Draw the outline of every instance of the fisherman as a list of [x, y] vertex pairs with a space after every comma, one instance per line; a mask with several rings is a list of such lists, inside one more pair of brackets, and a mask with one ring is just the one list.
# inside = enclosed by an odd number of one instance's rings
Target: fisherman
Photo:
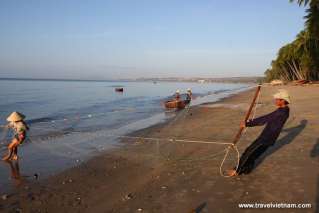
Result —
[[175, 95], [175, 100], [178, 101], [180, 100], [180, 90], [176, 90]]
[[187, 89], [186, 97], [186, 101], [189, 102], [192, 100], [192, 92], [190, 88]]
[[246, 122], [241, 122], [241, 128], [266, 125], [266, 126], [260, 135], [245, 151], [241, 157], [239, 163], [237, 170], [230, 170], [227, 175], [234, 176], [250, 173], [253, 169], [256, 161], [268, 148], [274, 144], [280, 133], [285, 123], [289, 116], [289, 109], [288, 104], [291, 103], [289, 95], [286, 90], [279, 90], [279, 92], [274, 95], [274, 102], [277, 108], [275, 111], [266, 115], [250, 120]]
[[10, 123], [6, 126], [9, 128], [12, 128], [14, 132], [14, 137], [11, 142], [8, 146], [8, 153], [4, 158], [3, 156], [2, 160], [18, 160], [18, 146], [23, 143], [26, 137], [26, 134], [29, 129], [29, 128], [25, 122], [24, 121], [25, 116], [22, 114], [18, 112], [13, 112], [7, 119], [7, 121]]

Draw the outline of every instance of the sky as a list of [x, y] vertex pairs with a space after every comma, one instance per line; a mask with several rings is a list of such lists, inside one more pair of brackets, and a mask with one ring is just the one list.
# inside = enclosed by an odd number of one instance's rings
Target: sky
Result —
[[26, 1], [12, 0], [0, 0], [0, 77], [37, 78], [106, 79], [152, 77], [223, 77], [246, 76], [261, 76], [270, 65], [271, 60], [275, 58], [279, 48], [294, 39], [296, 35], [304, 26], [304, 8], [300, 7], [295, 3], [291, 3], [287, 0], [243, 0], [120, 0], [30, 0]]

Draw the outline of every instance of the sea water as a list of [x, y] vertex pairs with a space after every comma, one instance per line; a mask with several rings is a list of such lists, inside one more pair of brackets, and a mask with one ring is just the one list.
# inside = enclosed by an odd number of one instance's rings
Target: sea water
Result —
[[[13, 111], [18, 111], [26, 115], [26, 121], [30, 128], [28, 138], [24, 144], [19, 147], [19, 169], [20, 177], [26, 181], [33, 179], [35, 174], [43, 178], [80, 163], [88, 158], [116, 145], [118, 140], [115, 135], [124, 135], [137, 130], [148, 127], [176, 116], [176, 112], [167, 113], [162, 103], [170, 98], [178, 88], [182, 93], [186, 93], [187, 88], [191, 88], [195, 98], [193, 105], [216, 101], [231, 94], [247, 89], [249, 85], [243, 84], [209, 83], [204, 84], [183, 82], [131, 82], [99, 81], [77, 81], [21, 80], [0, 80], [0, 126], [5, 125], [7, 116]], [[0, 165], [0, 190], [6, 190], [19, 182], [11, 175], [16, 165], [3, 162]], [[12, 136], [12, 132], [0, 127], [0, 151], [1, 157], [7, 152], [6, 148]], [[114, 91], [118, 87], [123, 87], [124, 93]]]

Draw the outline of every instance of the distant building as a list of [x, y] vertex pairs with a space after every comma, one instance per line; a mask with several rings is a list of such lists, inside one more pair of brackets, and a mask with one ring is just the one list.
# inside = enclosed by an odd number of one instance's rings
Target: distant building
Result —
[[202, 84], [206, 82], [206, 80], [197, 80], [199, 81], [197, 82]]

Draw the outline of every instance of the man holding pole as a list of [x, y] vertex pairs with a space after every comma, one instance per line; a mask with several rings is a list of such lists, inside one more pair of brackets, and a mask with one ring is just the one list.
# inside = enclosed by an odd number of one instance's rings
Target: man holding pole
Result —
[[271, 113], [252, 120], [241, 122], [241, 129], [248, 127], [259, 126], [266, 125], [266, 126], [260, 135], [245, 151], [242, 155], [240, 159], [239, 164], [237, 169], [231, 170], [228, 173], [229, 176], [235, 176], [243, 174], [248, 174], [253, 170], [255, 162], [268, 148], [274, 144], [278, 137], [283, 127], [289, 116], [289, 109], [288, 105], [291, 101], [289, 95], [286, 90], [281, 90], [274, 95], [274, 101], [277, 109]]

